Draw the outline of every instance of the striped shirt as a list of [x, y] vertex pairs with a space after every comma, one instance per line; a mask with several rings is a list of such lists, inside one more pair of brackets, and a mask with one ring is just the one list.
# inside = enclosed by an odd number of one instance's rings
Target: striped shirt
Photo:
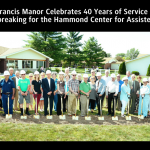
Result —
[[69, 86], [67, 87], [71, 87], [72, 90], [77, 93], [78, 92], [79, 84], [79, 80], [74, 79], [76, 80], [71, 79], [69, 80], [67, 85]]

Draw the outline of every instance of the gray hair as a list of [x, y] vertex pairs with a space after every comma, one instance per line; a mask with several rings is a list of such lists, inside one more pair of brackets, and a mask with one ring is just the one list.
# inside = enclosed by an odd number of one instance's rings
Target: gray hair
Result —
[[19, 73], [21, 72], [17, 71], [16, 70], [15, 75], [18, 73], [21, 74]]
[[131, 77], [132, 79], [132, 76], [136, 77], [135, 74], [132, 74]]
[[57, 72], [52, 72], [52, 76], [53, 74], [57, 76]]
[[82, 76], [81, 74], [78, 74], [77, 77], [79, 76], [83, 77]]
[[15, 70], [13, 68], [9, 68], [9, 72], [11, 70]]
[[66, 73], [66, 70], [69, 70], [69, 68], [66, 68], [65, 71]]

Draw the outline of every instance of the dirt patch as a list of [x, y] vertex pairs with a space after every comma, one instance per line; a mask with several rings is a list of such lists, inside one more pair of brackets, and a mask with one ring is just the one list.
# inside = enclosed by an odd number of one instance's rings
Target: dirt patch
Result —
[[46, 118], [44, 115], [40, 115], [40, 119], [35, 119], [34, 120], [33, 115], [27, 116], [27, 119], [20, 119], [20, 115], [19, 113], [17, 114], [13, 114], [12, 119], [5, 119], [7, 118], [1, 115], [3, 114], [0, 114], [0, 122], [3, 123], [9, 123], [9, 122], [13, 123], [17, 123], [40, 124], [79, 124], [86, 125], [84, 124], [97, 125], [141, 125], [145, 124], [146, 125], [150, 125], [150, 118], [146, 118], [142, 120], [140, 120], [136, 117], [138, 116], [134, 117], [132, 115], [131, 119], [133, 120], [129, 121], [125, 120], [127, 119], [120, 117], [122, 116], [118, 116], [118, 120], [112, 120], [111, 116], [104, 116], [104, 120], [98, 120], [98, 116], [93, 115], [89, 116], [91, 117], [91, 120], [85, 120], [85, 117], [77, 116], [80, 118], [77, 120], [72, 120], [72, 117], [66, 115], [65, 114], [66, 118], [65, 120], [60, 119], [59, 116], [55, 115], [53, 115], [53, 119], [46, 119]]

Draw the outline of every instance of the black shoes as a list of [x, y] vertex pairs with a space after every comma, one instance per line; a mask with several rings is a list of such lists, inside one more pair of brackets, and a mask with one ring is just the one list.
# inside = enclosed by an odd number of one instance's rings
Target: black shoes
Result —
[[2, 113], [2, 116], [6, 116], [5, 112], [3, 115]]

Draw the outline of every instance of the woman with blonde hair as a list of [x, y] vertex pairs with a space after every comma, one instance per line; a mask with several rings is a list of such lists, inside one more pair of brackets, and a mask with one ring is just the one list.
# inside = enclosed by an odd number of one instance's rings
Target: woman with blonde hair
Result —
[[[41, 85], [42, 83], [40, 79], [39, 72], [37, 71], [35, 71], [34, 76], [34, 80], [32, 81], [32, 85], [34, 94], [33, 94], [35, 101], [35, 114], [37, 109], [37, 114], [39, 114], [38, 111], [38, 105], [40, 101], [41, 95], [41, 90], [42, 92], [41, 87]], [[37, 100], [37, 108], [36, 105], [36, 98]]]
[[63, 72], [59, 72], [59, 80], [57, 82], [57, 88], [58, 94], [56, 95], [58, 95], [57, 110], [57, 115], [61, 115], [62, 114], [61, 109], [62, 105], [61, 107], [62, 104], [61, 103], [61, 96], [62, 96], [63, 110], [63, 112], [66, 112], [66, 106], [65, 108], [66, 103], [66, 99], [64, 99], [65, 92], [65, 88], [64, 73]]
[[94, 105], [95, 107], [96, 97], [96, 89], [95, 76], [91, 76], [90, 78], [90, 82], [91, 90], [89, 97], [89, 106], [91, 102], [91, 111], [93, 114]]

